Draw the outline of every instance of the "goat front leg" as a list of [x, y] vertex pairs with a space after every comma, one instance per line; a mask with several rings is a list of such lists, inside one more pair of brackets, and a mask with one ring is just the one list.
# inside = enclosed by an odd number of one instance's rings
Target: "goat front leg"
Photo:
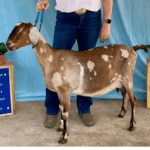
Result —
[[118, 116], [119, 118], [123, 118], [127, 112], [127, 104], [128, 98], [127, 100], [128, 96], [127, 92], [124, 86], [120, 89], [123, 97], [122, 108]]
[[[62, 114], [62, 111], [61, 113], [61, 119], [58, 129], [57, 127], [57, 132], [63, 132], [64, 128], [64, 122]], [[59, 107], [61, 110], [61, 106], [62, 106], [60, 103]]]
[[70, 105], [70, 91], [69, 93], [67, 88], [67, 90], [61, 89], [60, 88], [58, 94], [59, 98], [59, 102], [60, 100], [59, 106], [61, 113], [61, 119], [60, 124], [57, 130], [58, 132], [63, 131], [61, 136], [58, 142], [59, 143], [63, 144], [67, 142], [67, 138], [69, 134], [68, 131], [68, 120]]

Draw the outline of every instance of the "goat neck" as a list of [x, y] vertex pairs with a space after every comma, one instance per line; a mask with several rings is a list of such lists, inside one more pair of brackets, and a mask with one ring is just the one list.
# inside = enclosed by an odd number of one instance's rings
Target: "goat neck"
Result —
[[50, 61], [52, 60], [48, 59], [50, 55], [52, 58], [54, 54], [54, 49], [48, 44], [42, 35], [41, 34], [40, 39], [38, 43], [34, 49], [37, 59], [39, 63], [42, 68], [42, 70], [45, 70], [45, 66], [48, 60]]

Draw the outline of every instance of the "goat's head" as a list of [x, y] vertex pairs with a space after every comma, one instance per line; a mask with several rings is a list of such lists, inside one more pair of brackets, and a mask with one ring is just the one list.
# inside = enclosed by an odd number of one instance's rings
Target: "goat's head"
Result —
[[[30, 29], [34, 29], [34, 31], [36, 30], [37, 32], [38, 34], [38, 31], [36, 29], [36, 27], [35, 27], [30, 23], [26, 23], [22, 22], [22, 23], [19, 22], [14, 28], [9, 36], [8, 41], [7, 39], [6, 45], [8, 49], [8, 50], [13, 51], [20, 48], [21, 47], [27, 46], [28, 45], [33, 44], [32, 38], [33, 38], [37, 41], [36, 39], [37, 37], [35, 34], [34, 37], [30, 37], [30, 34], [33, 30]], [[37, 44], [36, 42], [34, 45]]]

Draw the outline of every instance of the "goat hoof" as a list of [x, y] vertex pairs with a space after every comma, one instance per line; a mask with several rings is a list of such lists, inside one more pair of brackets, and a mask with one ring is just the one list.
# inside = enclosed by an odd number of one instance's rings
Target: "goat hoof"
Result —
[[62, 129], [58, 127], [57, 130], [57, 132], [63, 132], [63, 129]]
[[125, 114], [121, 114], [121, 113], [117, 116], [120, 118], [122, 118], [126, 115]]
[[63, 144], [67, 143], [67, 139], [61, 139], [57, 142]]
[[134, 128], [133, 125], [129, 127], [128, 130], [132, 132], [133, 131], [135, 130], [135, 126]]
[[118, 116], [119, 118], [123, 118], [125, 115], [127, 111], [121, 111]]

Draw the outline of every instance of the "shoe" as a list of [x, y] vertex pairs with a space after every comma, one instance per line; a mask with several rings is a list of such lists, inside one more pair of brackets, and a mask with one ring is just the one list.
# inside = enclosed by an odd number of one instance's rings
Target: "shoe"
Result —
[[44, 125], [46, 128], [52, 128], [56, 125], [57, 115], [47, 115], [45, 120]]
[[79, 114], [80, 117], [85, 125], [89, 127], [89, 126], [93, 126], [95, 123], [95, 122], [91, 114]]

